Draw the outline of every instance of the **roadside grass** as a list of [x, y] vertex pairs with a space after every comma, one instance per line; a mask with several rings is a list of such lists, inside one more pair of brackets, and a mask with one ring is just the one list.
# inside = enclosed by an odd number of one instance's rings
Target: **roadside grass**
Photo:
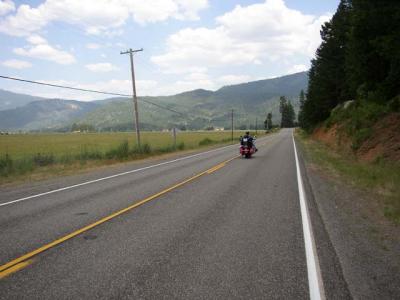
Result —
[[[75, 171], [126, 161], [137, 160], [179, 151], [190, 150], [231, 143], [231, 131], [215, 132], [203, 131], [199, 132], [180, 132], [174, 145], [172, 135], [167, 132], [142, 132], [142, 146], [139, 150], [136, 144], [135, 132], [101, 133], [45, 134], [21, 134], [0, 136], [0, 184], [18, 181], [41, 179], [57, 175], [69, 174]], [[238, 141], [240, 135], [244, 135], [242, 131], [234, 131], [234, 142]]]
[[379, 158], [372, 163], [359, 162], [356, 157], [348, 153], [340, 153], [333, 150], [321, 142], [316, 141], [310, 138], [308, 134], [301, 130], [296, 130], [296, 137], [301, 143], [302, 147], [305, 151], [306, 159], [310, 162], [326, 170], [331, 174], [342, 178], [352, 185], [363, 189], [380, 197], [384, 200], [384, 215], [395, 223], [400, 224], [400, 163], [389, 162]]

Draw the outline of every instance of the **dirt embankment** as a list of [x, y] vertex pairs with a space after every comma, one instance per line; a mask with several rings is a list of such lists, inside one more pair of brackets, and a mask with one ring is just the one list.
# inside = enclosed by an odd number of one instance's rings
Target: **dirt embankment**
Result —
[[360, 160], [370, 162], [380, 158], [387, 160], [400, 162], [400, 113], [391, 113], [380, 120], [373, 125], [370, 136], [361, 143], [357, 150], [353, 150], [352, 144], [353, 146], [352, 138], [347, 135], [341, 125], [335, 124], [329, 128], [322, 126], [315, 129], [312, 135], [314, 139], [321, 141], [333, 148], [342, 151], [355, 153]]

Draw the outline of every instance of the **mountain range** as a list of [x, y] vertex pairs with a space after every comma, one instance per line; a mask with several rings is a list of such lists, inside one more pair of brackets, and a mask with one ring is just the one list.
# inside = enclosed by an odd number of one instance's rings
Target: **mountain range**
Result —
[[[235, 128], [245, 128], [254, 127], [257, 120], [260, 125], [265, 119], [267, 113], [272, 111], [274, 123], [279, 121], [279, 96], [286, 96], [298, 111], [298, 96], [301, 90], [306, 90], [308, 79], [306, 71], [294, 74], [268, 79], [255, 81], [223, 87], [215, 91], [199, 89], [170, 96], [139, 97], [140, 127], [145, 130], [157, 130], [174, 127], [192, 129], [203, 129], [207, 127], [230, 127], [231, 110], [234, 109]], [[133, 130], [133, 117], [132, 100], [128, 98], [111, 98], [88, 102], [74, 100], [54, 99], [49, 99], [14, 93], [8, 91], [0, 90], [0, 131], [34, 131], [38, 130], [57, 131], [69, 131], [73, 123], [90, 125], [99, 130]], [[181, 113], [177, 114], [172, 111], [163, 109], [150, 103], [153, 103]]]

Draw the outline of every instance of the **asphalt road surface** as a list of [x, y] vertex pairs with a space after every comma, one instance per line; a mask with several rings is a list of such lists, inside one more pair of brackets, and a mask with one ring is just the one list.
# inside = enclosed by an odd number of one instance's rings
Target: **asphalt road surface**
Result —
[[[6, 299], [183, 299], [307, 299], [314, 295], [329, 299], [345, 299], [350, 297], [339, 264], [311, 198], [307, 196], [307, 181], [304, 182], [308, 216], [312, 223], [315, 257], [307, 257], [294, 149], [291, 129], [257, 140], [258, 151], [251, 160], [239, 158], [237, 145], [207, 152], [170, 162], [172, 158], [161, 161], [153, 161], [93, 172], [86, 175], [72, 176], [19, 187], [0, 189], [0, 299]], [[310, 262], [317, 270], [317, 287], [310, 284]], [[104, 177], [108, 178], [78, 186], [74, 185]], [[68, 189], [51, 192], [64, 187]]]

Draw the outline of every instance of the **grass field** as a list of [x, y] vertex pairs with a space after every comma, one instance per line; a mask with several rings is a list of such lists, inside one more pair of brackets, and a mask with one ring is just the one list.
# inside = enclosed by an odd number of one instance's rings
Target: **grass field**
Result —
[[[24, 175], [39, 172], [48, 172], [50, 167], [57, 169], [79, 164], [79, 168], [91, 161], [96, 161], [98, 165], [115, 161], [132, 160], [165, 153], [182, 150], [188, 150], [218, 144], [231, 142], [231, 132], [227, 131], [218, 132], [210, 131], [203, 131], [199, 132], [178, 132], [176, 144], [174, 146], [172, 133], [166, 132], [141, 132], [142, 149], [137, 149], [135, 132], [97, 133], [40, 134], [26, 134], [0, 135], [0, 183], [9, 182]], [[242, 131], [234, 131], [234, 143], [238, 142], [239, 136], [245, 133]]]
[[[120, 145], [122, 142], [127, 141], [133, 147], [136, 143], [136, 137], [134, 132], [119, 132], [115, 133], [85, 133], [63, 134], [27, 134], [5, 135], [0, 136], [0, 156], [7, 154], [16, 159], [24, 158], [27, 156], [32, 156], [38, 153], [45, 154], [52, 154], [58, 157], [65, 155], [77, 155], [84, 151], [98, 151], [104, 153]], [[179, 132], [177, 135], [177, 144], [184, 143], [186, 149], [191, 149], [199, 146], [200, 142], [207, 138], [213, 143], [228, 141], [231, 137], [231, 133], [227, 131], [222, 132]], [[170, 132], [142, 132], [141, 135], [142, 144], [147, 144], [153, 149], [158, 149], [170, 146], [173, 146], [173, 138]], [[243, 132], [235, 131], [234, 136], [235, 142]]]

